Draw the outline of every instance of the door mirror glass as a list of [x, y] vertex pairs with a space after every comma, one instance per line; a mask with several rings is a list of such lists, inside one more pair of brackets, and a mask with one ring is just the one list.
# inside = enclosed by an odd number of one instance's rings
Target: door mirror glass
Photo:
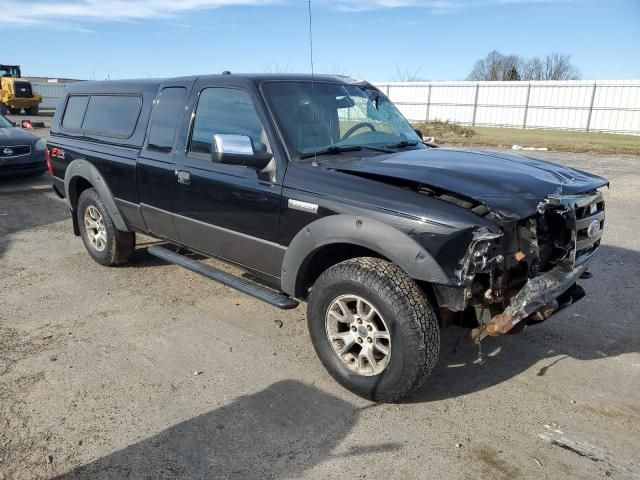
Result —
[[255, 152], [252, 139], [248, 136], [244, 135], [228, 134], [214, 134], [212, 143], [213, 147], [211, 153], [213, 162], [225, 164], [240, 165], [254, 168], [261, 170], [267, 166], [273, 156], [269, 152], [259, 153]]

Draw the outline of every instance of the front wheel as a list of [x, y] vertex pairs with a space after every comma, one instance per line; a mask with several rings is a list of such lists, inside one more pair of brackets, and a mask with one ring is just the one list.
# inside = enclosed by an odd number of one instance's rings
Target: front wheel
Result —
[[412, 279], [398, 266], [381, 259], [365, 257], [344, 261], [325, 271], [314, 284], [308, 302], [308, 327], [315, 350], [326, 369], [340, 383], [355, 394], [375, 401], [386, 402], [397, 401], [419, 387], [437, 364], [440, 342], [438, 325], [435, 313], [424, 293]]
[[76, 212], [82, 240], [88, 252], [95, 261], [104, 266], [113, 266], [127, 262], [133, 254], [135, 247], [135, 234], [131, 232], [125, 232], [117, 230], [105, 205], [95, 189], [91, 188], [83, 191], [79, 198]]

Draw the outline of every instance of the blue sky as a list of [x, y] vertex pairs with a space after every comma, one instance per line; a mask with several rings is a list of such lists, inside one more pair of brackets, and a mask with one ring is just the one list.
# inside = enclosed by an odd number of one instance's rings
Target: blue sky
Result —
[[[493, 49], [525, 56], [544, 55], [555, 51], [570, 54], [585, 79], [640, 79], [640, 0], [313, 0], [314, 46], [316, 72], [349, 74], [373, 81], [394, 79], [400, 71], [409, 71], [429, 80], [460, 80], [465, 78], [475, 61]], [[0, 30], [5, 39], [1, 62], [22, 64], [23, 74], [89, 79], [180, 76], [201, 73], [282, 71], [309, 72], [307, 0], [27, 0], [0, 0], [4, 17]]]

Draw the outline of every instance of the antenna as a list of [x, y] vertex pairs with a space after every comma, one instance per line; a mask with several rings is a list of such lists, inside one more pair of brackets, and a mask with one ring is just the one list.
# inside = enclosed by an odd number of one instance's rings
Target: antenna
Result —
[[312, 78], [313, 80], [314, 70], [313, 47], [312, 21], [312, 17], [311, 0], [308, 0], [308, 7], [309, 27], [309, 31], [310, 53], [310, 63]]
[[308, 7], [309, 29], [310, 58], [311, 76], [311, 97], [312, 119], [312, 129], [314, 148], [314, 158], [312, 166], [317, 167], [317, 155], [316, 132], [315, 128], [316, 124], [315, 99], [314, 94], [314, 71], [313, 48], [312, 14], [311, 1], [312, 0], [308, 0]]

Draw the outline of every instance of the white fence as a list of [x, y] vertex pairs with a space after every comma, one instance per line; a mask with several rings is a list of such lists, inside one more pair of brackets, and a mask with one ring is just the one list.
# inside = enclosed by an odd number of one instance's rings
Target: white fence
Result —
[[593, 81], [471, 82], [467, 81], [451, 82], [397, 82], [376, 84], [398, 107], [410, 121], [449, 121], [467, 125], [594, 131], [640, 135], [640, 80], [618, 81]]
[[45, 110], [51, 110], [56, 108], [58, 101], [63, 95], [64, 89], [67, 85], [66, 83], [44, 82], [32, 82], [33, 90], [44, 98], [40, 105], [40, 109]]

